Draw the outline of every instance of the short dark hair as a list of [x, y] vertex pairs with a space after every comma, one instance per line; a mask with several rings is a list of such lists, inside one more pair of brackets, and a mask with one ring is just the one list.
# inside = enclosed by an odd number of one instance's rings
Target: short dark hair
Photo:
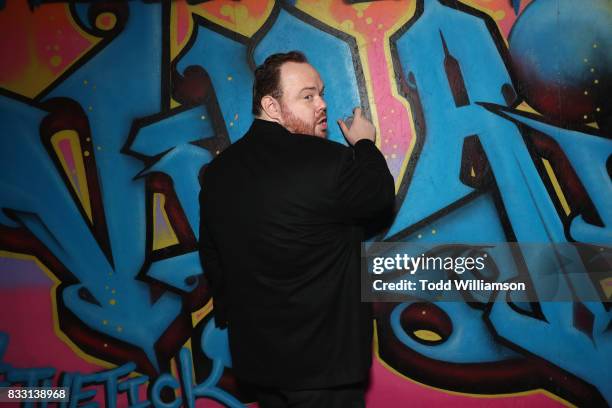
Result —
[[291, 52], [273, 54], [267, 57], [263, 64], [257, 67], [255, 71], [255, 77], [253, 87], [252, 113], [256, 116], [260, 115], [262, 111], [261, 106], [261, 100], [264, 96], [269, 95], [277, 99], [282, 96], [282, 90], [280, 87], [280, 69], [285, 62], [307, 63], [308, 61], [305, 55], [299, 51], [289, 51]]

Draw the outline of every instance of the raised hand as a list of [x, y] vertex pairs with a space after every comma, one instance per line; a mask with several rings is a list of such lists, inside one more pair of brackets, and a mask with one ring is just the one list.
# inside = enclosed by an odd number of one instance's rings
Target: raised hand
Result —
[[360, 140], [365, 139], [375, 142], [376, 136], [376, 130], [373, 124], [366, 118], [362, 114], [362, 108], [356, 107], [353, 111], [353, 120], [349, 127], [344, 121], [340, 119], [337, 121], [344, 136], [351, 146]]

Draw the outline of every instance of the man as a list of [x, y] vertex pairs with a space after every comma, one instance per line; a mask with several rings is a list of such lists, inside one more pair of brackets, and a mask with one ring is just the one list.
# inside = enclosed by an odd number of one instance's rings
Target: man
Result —
[[363, 239], [362, 225], [388, 210], [394, 202], [394, 182], [383, 157], [375, 145], [375, 129], [357, 107], [351, 127], [339, 119], [338, 124], [352, 148], [327, 140], [327, 118], [321, 77], [300, 52], [270, 55], [256, 70], [253, 91], [253, 112], [256, 118], [248, 132], [209, 164], [202, 175], [200, 244], [203, 267], [212, 287], [216, 325], [227, 328], [234, 372], [239, 379], [255, 385], [261, 407], [364, 407], [363, 393], [371, 361], [372, 320], [370, 305], [360, 302], [360, 243]]

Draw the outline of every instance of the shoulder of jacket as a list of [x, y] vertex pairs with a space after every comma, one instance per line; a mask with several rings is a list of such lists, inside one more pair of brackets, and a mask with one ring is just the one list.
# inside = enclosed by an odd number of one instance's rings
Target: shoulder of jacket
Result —
[[330, 154], [344, 154], [349, 153], [353, 150], [351, 148], [340, 143], [324, 138], [312, 136], [304, 135], [296, 135], [296, 137], [299, 141], [299, 143], [305, 147], [309, 147], [322, 153], [327, 152]]
[[228, 146], [215, 157], [211, 161], [208, 166], [216, 167], [221, 166], [225, 163], [234, 159], [235, 156], [240, 152], [241, 146], [244, 142], [244, 138], [242, 138]]

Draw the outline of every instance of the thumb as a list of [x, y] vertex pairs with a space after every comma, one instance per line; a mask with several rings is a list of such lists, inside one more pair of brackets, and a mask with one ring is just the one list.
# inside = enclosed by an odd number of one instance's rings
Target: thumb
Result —
[[342, 132], [345, 137], [348, 135], [349, 130], [345, 123], [340, 119], [338, 119], [337, 122]]

